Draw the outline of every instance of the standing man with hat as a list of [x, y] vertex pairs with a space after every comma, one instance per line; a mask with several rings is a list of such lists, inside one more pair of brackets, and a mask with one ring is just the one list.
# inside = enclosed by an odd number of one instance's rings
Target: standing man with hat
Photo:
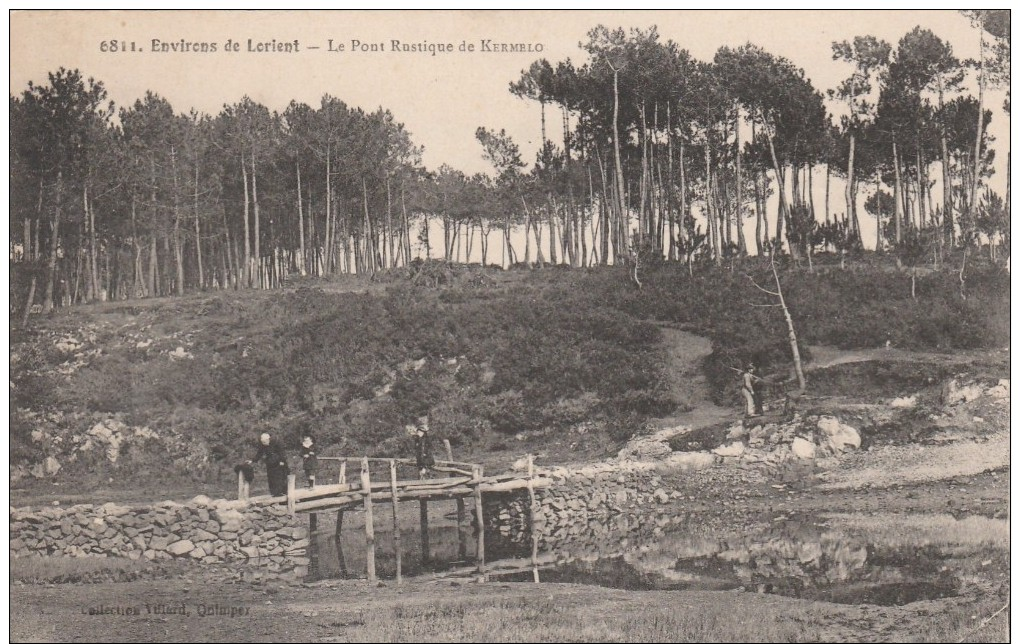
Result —
[[435, 460], [432, 453], [432, 448], [431, 439], [429, 433], [429, 426], [428, 415], [417, 418], [415, 437], [416, 457], [416, 463], [419, 470], [419, 474], [421, 478], [425, 478], [430, 470], [435, 466]]
[[259, 441], [258, 449], [253, 459], [248, 461], [249, 465], [260, 460], [265, 460], [270, 496], [282, 496], [287, 494], [287, 478], [289, 474], [289, 469], [283, 449], [279, 442], [272, 439], [269, 433], [261, 433]]

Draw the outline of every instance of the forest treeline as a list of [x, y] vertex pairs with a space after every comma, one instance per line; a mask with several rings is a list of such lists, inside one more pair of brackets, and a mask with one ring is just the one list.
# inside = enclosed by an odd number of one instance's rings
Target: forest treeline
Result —
[[[154, 91], [126, 106], [113, 105], [102, 82], [65, 67], [10, 98], [10, 251], [12, 266], [12, 313], [36, 302], [45, 310], [77, 302], [181, 294], [193, 289], [275, 287], [292, 275], [364, 274], [410, 264], [417, 257], [488, 263], [589, 265], [627, 262], [645, 252], [673, 262], [717, 262], [748, 254], [788, 253], [796, 262], [827, 249], [849, 254], [863, 248], [861, 217], [877, 217], [875, 247], [912, 264], [944, 260], [955, 249], [986, 248], [992, 259], [1009, 240], [1009, 183], [1003, 197], [985, 187], [994, 160], [987, 128], [999, 106], [988, 105], [987, 92], [1009, 84], [1009, 11], [972, 11], [980, 59], [962, 61], [936, 33], [917, 27], [893, 45], [868, 35], [832, 44], [832, 56], [845, 63], [847, 76], [836, 88], [816, 88], [793, 62], [752, 45], [719, 48], [711, 62], [698, 60], [680, 45], [650, 30], [593, 28], [581, 46], [584, 62], [537, 60], [508, 86], [511, 94], [539, 103], [543, 144], [529, 171], [517, 144], [499, 127], [479, 127], [475, 136], [494, 173], [468, 175], [446, 165], [432, 172], [422, 167], [421, 149], [389, 110], [363, 111], [327, 93], [316, 106], [293, 102], [280, 113], [245, 97], [214, 115], [179, 111]], [[826, 198], [816, 205], [814, 184], [824, 171]], [[442, 226], [442, 248], [434, 248], [427, 231]], [[753, 239], [744, 234], [747, 219], [755, 220]], [[844, 194], [829, 195], [833, 176]]]

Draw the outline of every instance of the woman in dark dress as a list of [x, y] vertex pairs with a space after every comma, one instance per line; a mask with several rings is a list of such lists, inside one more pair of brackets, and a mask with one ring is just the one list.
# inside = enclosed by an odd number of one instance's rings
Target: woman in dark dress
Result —
[[258, 449], [255, 456], [249, 463], [254, 463], [264, 459], [266, 465], [270, 496], [282, 496], [287, 494], [287, 478], [289, 474], [289, 469], [282, 446], [267, 433], [263, 433], [260, 437]]

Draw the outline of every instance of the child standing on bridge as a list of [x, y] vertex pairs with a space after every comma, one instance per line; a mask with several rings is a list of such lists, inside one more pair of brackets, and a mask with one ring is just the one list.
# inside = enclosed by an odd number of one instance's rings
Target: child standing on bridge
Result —
[[313, 438], [309, 432], [305, 432], [302, 441], [302, 462], [307, 481], [307, 487], [312, 488], [315, 486], [315, 481], [318, 467], [318, 463], [316, 453], [316, 449]]

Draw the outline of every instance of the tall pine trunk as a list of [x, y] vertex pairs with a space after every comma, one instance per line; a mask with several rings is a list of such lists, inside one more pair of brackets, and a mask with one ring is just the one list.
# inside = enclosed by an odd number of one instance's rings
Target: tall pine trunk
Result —
[[200, 290], [205, 288], [205, 280], [203, 266], [200, 223], [199, 204], [199, 178], [200, 180], [198, 157], [196, 153], [195, 164], [194, 203], [195, 243], [198, 277], [198, 285]]
[[244, 156], [242, 151], [241, 160], [241, 165], [243, 181], [244, 199], [244, 274], [244, 286], [249, 289], [252, 285], [252, 262], [250, 236], [250, 205], [248, 179], [248, 175]]
[[254, 259], [258, 267], [259, 287], [265, 286], [261, 282], [262, 273], [261, 268], [260, 235], [260, 211], [257, 187], [257, 180], [256, 159], [254, 151], [252, 149], [251, 160], [252, 201], [254, 220]]
[[746, 242], [743, 228], [743, 218], [742, 205], [743, 207], [741, 148], [740, 131], [740, 109], [738, 105], [735, 112], [734, 120], [736, 176], [734, 217], [737, 229], [739, 251], [741, 255], [747, 255], [747, 250]]
[[307, 275], [306, 268], [306, 247], [302, 198], [300, 160], [296, 158], [297, 203], [298, 208], [299, 222], [298, 228], [299, 232], [299, 251], [298, 266], [300, 275], [303, 277]]
[[50, 312], [54, 306], [54, 292], [56, 280], [59, 241], [60, 221], [62, 209], [63, 172], [58, 169], [55, 189], [54, 212], [51, 228], [50, 253], [47, 283], [43, 303], [44, 314]]
[[184, 296], [184, 278], [183, 255], [180, 221], [181, 219], [181, 212], [179, 200], [180, 194], [179, 188], [178, 173], [176, 163], [176, 151], [171, 147], [171, 159], [173, 188], [174, 192], [173, 197], [173, 214], [174, 218], [173, 239], [173, 247], [176, 270], [176, 289], [178, 295]]
[[88, 186], [87, 183], [83, 190], [83, 206], [84, 214], [89, 224], [89, 233], [90, 237], [89, 252], [90, 268], [89, 273], [91, 298], [96, 300], [100, 299], [100, 284], [98, 264], [98, 250], [97, 237], [95, 227], [95, 217], [94, 210], [91, 206], [88, 196]]
[[777, 191], [779, 199], [779, 212], [777, 215], [775, 245], [775, 250], [777, 251], [782, 248], [783, 228], [783, 222], [790, 217], [790, 213], [785, 196], [785, 177], [776, 155], [771, 130], [763, 123], [763, 130], [765, 131], [770, 154], [777, 180]]
[[980, 36], [979, 75], [978, 74], [979, 88], [976, 133], [973, 161], [973, 168], [970, 195], [970, 213], [972, 222], [976, 213], [978, 188], [980, 181], [981, 147], [983, 124], [983, 101], [985, 85], [985, 76], [983, 67], [984, 57], [984, 43], [983, 30], [979, 30]]
[[895, 218], [895, 240], [897, 247], [902, 243], [902, 222], [904, 211], [902, 206], [903, 192], [903, 187], [901, 179], [899, 159], [897, 145], [894, 137], [892, 144], [892, 149], [894, 165], [894, 174], [895, 178], [894, 193], [895, 210], [894, 214]]
[[621, 236], [620, 245], [616, 249], [616, 254], [620, 256], [629, 257], [630, 247], [628, 236], [629, 227], [627, 223], [628, 218], [625, 202], [625, 191], [624, 180], [620, 150], [619, 117], [619, 92], [618, 81], [619, 71], [614, 68], [613, 84], [614, 96], [613, 119], [613, 134], [616, 180], [616, 193], [617, 214], [624, 233]]

